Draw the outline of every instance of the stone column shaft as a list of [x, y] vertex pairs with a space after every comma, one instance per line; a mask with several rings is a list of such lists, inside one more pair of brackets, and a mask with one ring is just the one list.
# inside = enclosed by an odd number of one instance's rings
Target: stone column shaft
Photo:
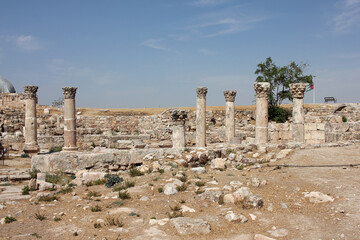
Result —
[[256, 128], [255, 132], [256, 144], [264, 144], [268, 142], [268, 96], [270, 88], [270, 83], [264, 82], [257, 82], [254, 84], [254, 88], [256, 92]]
[[198, 87], [197, 90], [197, 99], [196, 120], [196, 147], [205, 147], [206, 145], [206, 98], [207, 90], [209, 90], [205, 87]]
[[293, 98], [293, 109], [292, 113], [293, 117], [293, 121], [291, 126], [292, 130], [293, 141], [296, 142], [305, 142], [304, 122], [304, 95], [306, 88], [309, 85], [306, 83], [293, 83], [295, 84], [290, 84], [290, 88]]
[[36, 95], [38, 88], [38, 86], [24, 86], [24, 91], [26, 95], [25, 98], [26, 98], [25, 103], [25, 139], [24, 152], [27, 153], [36, 153], [39, 151], [39, 147], [37, 141], [37, 118], [36, 113], [37, 95]]
[[78, 150], [76, 142], [76, 118], [75, 97], [77, 88], [75, 87], [65, 87], [63, 88], [64, 98], [64, 146], [63, 150], [66, 151], [76, 151]]
[[235, 105], [234, 103], [237, 91], [233, 91], [229, 90], [228, 91], [224, 91], [224, 94], [226, 102], [225, 122], [225, 129], [226, 141], [229, 145], [235, 136]]
[[172, 136], [173, 148], [185, 148], [186, 143], [185, 134], [185, 122], [187, 118], [187, 115], [188, 111], [175, 109], [170, 111], [171, 116], [174, 124], [173, 127], [173, 134]]

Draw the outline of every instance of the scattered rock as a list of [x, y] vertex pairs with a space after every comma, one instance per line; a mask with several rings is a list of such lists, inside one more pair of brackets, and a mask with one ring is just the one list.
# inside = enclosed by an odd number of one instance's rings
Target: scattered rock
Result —
[[263, 202], [261, 198], [257, 195], [253, 194], [248, 187], [242, 187], [235, 192], [233, 194], [235, 198], [235, 205], [236, 203], [240, 203], [242, 204], [244, 208], [260, 208], [263, 206]]
[[0, 210], [5, 209], [7, 207], [4, 205], [0, 204]]
[[154, 225], [156, 224], [162, 226], [168, 223], [169, 222], [169, 218], [165, 218], [163, 219], [158, 219], [160, 220], [154, 219], [150, 219], [149, 222], [150, 225]]
[[29, 189], [37, 189], [37, 180], [35, 178], [31, 178], [33, 179], [30, 179], [28, 185]]
[[289, 232], [287, 231], [289, 230], [283, 229], [279, 229], [275, 230], [267, 231], [274, 237], [283, 237], [287, 236]]
[[237, 222], [244, 223], [248, 221], [248, 219], [244, 216], [240, 214], [241, 215], [236, 214], [232, 211], [230, 211], [225, 215], [225, 219], [230, 222]]
[[324, 194], [320, 192], [305, 192], [303, 193], [305, 198], [309, 198], [309, 201], [313, 203], [321, 203], [330, 202], [335, 201], [333, 200], [335, 199], [330, 196]]
[[211, 227], [209, 223], [208, 222], [201, 219], [196, 219], [185, 217], [178, 217], [180, 218], [175, 218], [171, 219], [171, 222], [174, 226], [178, 232], [178, 233], [182, 235], [195, 234], [206, 234], [210, 233]]
[[254, 239], [255, 240], [277, 240], [273, 238], [272, 238], [259, 234], [255, 234]]
[[191, 168], [190, 170], [195, 173], [199, 174], [203, 174], [207, 172], [206, 171], [205, 167], [193, 167], [195, 168]]
[[211, 163], [211, 164], [210, 168], [213, 169], [225, 169], [226, 167], [226, 159], [220, 158], [216, 158], [212, 160]]
[[181, 212], [196, 212], [196, 210], [191, 208], [184, 205], [182, 205], [181, 208]]
[[284, 149], [280, 151], [276, 156], [276, 158], [277, 160], [282, 159], [288, 156], [293, 150], [291, 149]]

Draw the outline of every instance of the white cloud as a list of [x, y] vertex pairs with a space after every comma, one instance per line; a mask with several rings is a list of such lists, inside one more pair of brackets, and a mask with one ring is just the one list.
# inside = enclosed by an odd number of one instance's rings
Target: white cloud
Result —
[[0, 35], [0, 39], [2, 39], [6, 42], [10, 43], [14, 45], [19, 49], [23, 51], [30, 52], [37, 51], [35, 50], [40, 50], [42, 47], [38, 39], [34, 37], [31, 35], [10, 36], [8, 36]]
[[26, 35], [28, 36], [21, 35], [21, 36], [16, 37], [14, 41], [15, 41], [16, 46], [21, 49], [29, 52], [41, 49], [41, 47], [37, 39], [30, 35]]
[[179, 52], [175, 50], [167, 47], [161, 43], [165, 40], [161, 39], [150, 39], [145, 41], [141, 44], [141, 45], [158, 50], [169, 52], [176, 53], [178, 53]]
[[223, 4], [227, 2], [229, 2], [229, 0], [197, 0], [193, 2], [192, 1], [191, 5], [203, 7], [213, 6], [217, 6]]
[[338, 6], [339, 12], [333, 19], [334, 27], [334, 31], [338, 33], [342, 33], [351, 31], [354, 27], [360, 26], [360, 0], [346, 0], [344, 1], [338, 2]]
[[191, 31], [200, 36], [205, 37], [215, 37], [223, 35], [233, 34], [241, 32], [246, 31], [253, 28], [255, 24], [264, 20], [264, 17], [252, 17], [237, 13], [231, 14], [229, 12], [230, 17], [225, 14], [219, 14], [206, 16], [201, 20], [199, 24], [196, 24], [190, 27]]

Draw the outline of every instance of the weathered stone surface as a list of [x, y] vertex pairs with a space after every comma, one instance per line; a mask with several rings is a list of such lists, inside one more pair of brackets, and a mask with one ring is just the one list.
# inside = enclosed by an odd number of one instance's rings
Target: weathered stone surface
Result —
[[244, 208], [260, 208], [263, 206], [263, 202], [261, 198], [258, 196], [252, 193], [248, 187], [242, 187], [233, 193], [235, 200], [235, 204], [242, 204]]
[[206, 234], [210, 233], [211, 227], [209, 223], [201, 219], [197, 219], [185, 217], [178, 217], [180, 218], [175, 218], [171, 219], [171, 222], [174, 226], [178, 232], [178, 233], [182, 235], [195, 234]]
[[323, 203], [335, 201], [333, 200], [335, 199], [330, 196], [324, 194], [320, 192], [306, 192], [304, 193], [303, 193], [305, 198], [308, 198], [310, 202], [315, 203]]
[[37, 189], [37, 180], [35, 179], [30, 179], [30, 180], [28, 184], [29, 189]]
[[224, 197], [223, 196], [224, 192], [217, 189], [220, 189], [218, 188], [208, 188], [210, 189], [205, 189], [205, 192], [202, 193], [198, 196], [202, 199], [211, 201], [215, 202], [219, 202], [220, 199]]
[[276, 159], [282, 159], [286, 157], [292, 152], [294, 151], [291, 149], [284, 149], [282, 150], [276, 155]]
[[244, 223], [248, 221], [248, 219], [244, 216], [240, 214], [240, 215], [237, 214], [232, 211], [230, 211], [225, 215], [225, 219], [230, 222], [237, 222]]
[[194, 167], [196, 168], [191, 168], [190, 170], [195, 173], [200, 174], [204, 174], [206, 171], [205, 167]]
[[82, 176], [82, 179], [83, 183], [86, 183], [102, 179], [105, 177], [106, 173], [104, 172], [84, 172]]
[[275, 229], [277, 230], [273, 230], [267, 231], [274, 237], [286, 237], [289, 233], [290, 232], [286, 229]]
[[225, 169], [226, 167], [226, 159], [220, 158], [215, 158], [217, 159], [213, 159], [211, 162], [211, 164], [210, 168], [215, 169]]
[[272, 238], [259, 234], [255, 234], [254, 239], [255, 240], [277, 240], [273, 238]]

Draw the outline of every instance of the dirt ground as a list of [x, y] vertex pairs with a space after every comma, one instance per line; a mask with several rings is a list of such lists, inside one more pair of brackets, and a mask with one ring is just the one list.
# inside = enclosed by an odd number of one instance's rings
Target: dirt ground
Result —
[[[360, 239], [360, 167], [270, 167], [263, 163], [259, 169], [247, 168], [242, 170], [230, 169], [223, 171], [207, 169], [206, 174], [195, 174], [188, 170], [183, 169], [187, 177], [187, 190], [168, 196], [158, 191], [181, 169], [175, 169], [171, 172], [146, 174], [138, 177], [131, 177], [125, 172], [120, 175], [124, 178], [135, 182], [135, 187], [128, 188], [131, 199], [123, 200], [122, 206], [117, 206], [119, 199], [115, 199], [117, 193], [103, 185], [93, 186], [77, 186], [71, 193], [59, 194], [59, 201], [45, 202], [23, 200], [0, 203], [7, 207], [0, 211], [0, 219], [9, 216], [15, 217], [17, 221], [7, 224], [0, 225], [0, 239], [163, 239], [254, 239], [255, 234], [260, 234], [277, 239]], [[252, 192], [260, 196], [265, 203], [261, 209], [244, 209], [240, 206], [232, 204], [219, 205], [219, 203], [201, 199], [196, 192], [195, 181], [207, 183], [199, 189], [217, 187], [221, 189], [232, 181], [241, 181], [245, 185], [253, 177], [267, 180], [267, 185], [259, 187], [249, 186]], [[360, 164], [360, 144], [346, 147], [308, 149], [296, 150], [290, 157], [270, 164], [320, 165]], [[184, 212], [183, 216], [204, 219], [211, 224], [211, 232], [206, 235], [179, 235], [171, 223], [150, 225], [149, 220], [167, 218], [173, 207], [184, 205], [195, 210], [197, 212]], [[303, 192], [318, 191], [331, 196], [336, 200], [329, 203], [311, 203], [304, 197]], [[229, 209], [250, 219], [245, 223], [229, 223], [224, 217]], [[122, 228], [106, 225], [103, 221], [109, 216], [119, 218], [123, 224]], [[283, 237], [274, 237], [268, 231], [285, 228], [289, 233]], [[102, 196], [96, 197], [87, 197], [88, 192], [97, 192]], [[101, 212], [92, 212], [90, 207], [101, 206]], [[37, 212], [47, 218], [42, 221], [35, 218]], [[60, 221], [54, 221], [53, 216], [59, 217]], [[30, 192], [35, 197], [38, 192]], [[97, 222], [101, 227], [94, 228]], [[139, 198], [147, 196], [149, 200]], [[25, 185], [26, 181], [22, 183], [13, 183]], [[213, 185], [214, 179], [218, 183]]]

